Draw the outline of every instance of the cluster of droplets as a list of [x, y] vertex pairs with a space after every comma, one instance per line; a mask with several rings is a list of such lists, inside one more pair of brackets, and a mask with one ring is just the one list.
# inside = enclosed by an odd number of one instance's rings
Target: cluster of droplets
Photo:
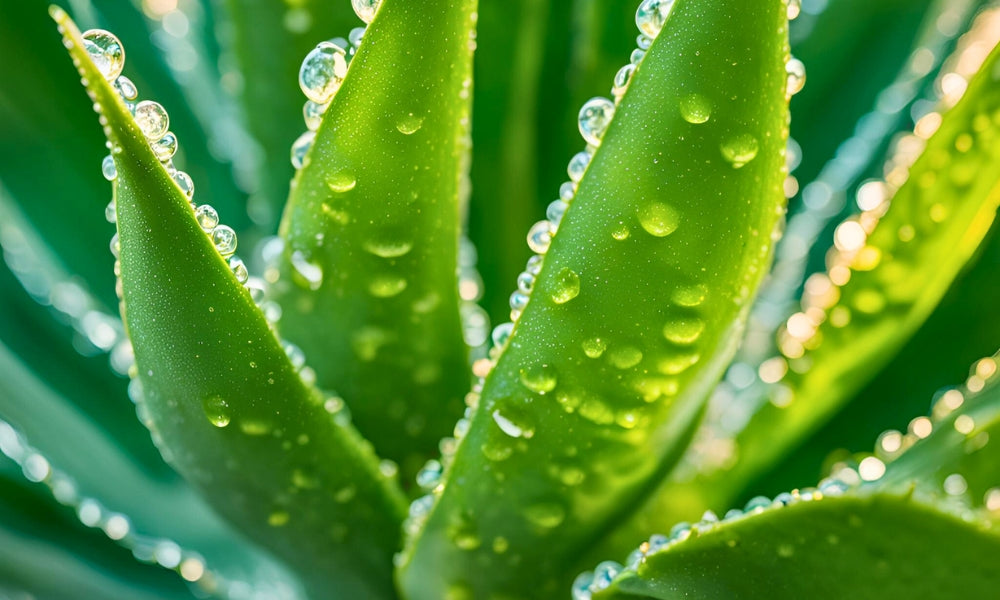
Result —
[[[925, 97], [920, 96], [958, 32], [957, 28], [936, 28], [911, 55], [905, 68], [878, 97], [873, 109], [860, 118], [854, 131], [812, 182], [801, 189], [801, 208], [788, 219], [769, 278], [762, 287], [748, 321], [747, 332], [741, 350], [711, 398], [705, 420], [679, 469], [687, 473], [711, 464], [724, 468], [736, 453], [734, 438], [763, 403], [785, 405], [793, 400], [791, 390], [782, 382], [788, 373], [808, 369], [807, 351], [819, 343], [817, 332], [821, 323], [845, 326], [853, 314], [849, 307], [839, 305], [839, 282], [850, 278], [852, 256], [861, 267], [876, 266], [878, 256], [865, 243], [873, 225], [887, 208], [892, 194], [905, 180], [910, 166], [941, 119], [941, 110], [958, 102], [967, 80], [982, 61], [972, 60], [990, 37], [988, 24], [997, 20], [996, 11], [983, 11], [965, 42], [946, 61], [937, 86]], [[834, 232], [835, 247], [827, 258], [828, 272], [805, 277], [811, 248], [834, 217], [844, 212], [849, 190], [859, 179], [906, 116], [916, 123], [912, 133], [900, 138], [884, 170], [886, 178], [863, 181], [853, 194], [854, 205], [863, 213], [846, 219]], [[963, 22], [969, 15], [970, 5], [944, 6], [936, 23]], [[791, 173], [801, 160], [801, 150], [791, 139], [785, 159]], [[789, 199], [800, 193], [798, 181], [789, 174], [784, 188]], [[879, 298], [869, 294], [867, 301], [873, 306], [879, 305]], [[910, 233], [906, 228], [900, 232], [905, 239]]]
[[[742, 509], [731, 509], [720, 519], [713, 511], [706, 511], [697, 523], [682, 522], [673, 527], [668, 534], [654, 534], [629, 554], [624, 564], [613, 561], [603, 561], [594, 570], [582, 573], [575, 579], [571, 591], [573, 600], [591, 600], [594, 594], [610, 587], [614, 580], [624, 573], [635, 573], [653, 555], [668, 551], [687, 540], [714, 530], [722, 524], [758, 515], [767, 511], [776, 510], [799, 503], [819, 501], [825, 498], [841, 496], [850, 491], [852, 486], [835, 479], [826, 479], [819, 486], [779, 494], [772, 499], [762, 496], [751, 498]], [[794, 545], [780, 545], [777, 550], [779, 555], [787, 557], [794, 553]]]
[[347, 39], [337, 38], [321, 42], [307, 54], [301, 65], [298, 78], [300, 88], [307, 99], [303, 107], [303, 117], [307, 130], [295, 140], [291, 148], [291, 163], [298, 170], [306, 165], [307, 157], [325, 113], [345, 78], [350, 61], [357, 52], [365, 34], [367, 25], [371, 23], [380, 5], [381, 0], [352, 0], [353, 9], [365, 25], [351, 30]]

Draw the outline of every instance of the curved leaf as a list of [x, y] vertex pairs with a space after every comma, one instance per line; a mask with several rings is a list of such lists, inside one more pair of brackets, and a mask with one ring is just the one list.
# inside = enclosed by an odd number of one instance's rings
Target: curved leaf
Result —
[[[595, 538], [671, 464], [701, 410], [705, 396], [735, 349], [744, 310], [767, 266], [772, 229], [782, 209], [782, 158], [787, 120], [785, 59], [787, 22], [783, 5], [680, 0], [638, 69], [545, 257], [530, 299], [485, 384], [475, 412], [445, 474], [444, 487], [421, 529], [419, 518], [409, 525], [413, 536], [400, 573], [401, 584], [410, 598], [441, 598], [449, 588], [464, 589], [473, 596], [551, 597], [567, 575], [568, 562]], [[427, 510], [429, 497], [410, 508], [415, 516]]]
[[118, 173], [115, 188], [121, 255], [121, 280], [125, 323], [134, 347], [143, 404], [167, 460], [250, 537], [274, 551], [302, 576], [307, 588], [318, 593], [333, 582], [347, 594], [391, 595], [390, 562], [397, 543], [401, 501], [400, 493], [378, 470], [376, 457], [349, 425], [335, 419], [324, 407], [324, 398], [303, 383], [259, 310], [194, 218], [187, 198], [157, 161], [136, 122], [84, 52], [79, 32], [61, 9], [52, 9], [66, 43], [105, 119]]
[[475, 1], [437, 0], [418, 4], [386, 0], [370, 27], [342, 85], [327, 110], [303, 168], [296, 177], [281, 228], [286, 244], [276, 296], [285, 309], [278, 325], [282, 334], [302, 348], [322, 387], [335, 390], [346, 399], [358, 427], [383, 455], [397, 461], [410, 477], [436, 450], [441, 437], [450, 433], [462, 409], [470, 378], [458, 311], [457, 262], [461, 181], [466, 162]]
[[[637, 566], [621, 572], [606, 590], [593, 594], [593, 600], [624, 598], [707, 600], [711, 599], [780, 600], [806, 597], [875, 599], [892, 598], [933, 599], [949, 597], [987, 597], [995, 592], [1000, 576], [989, 562], [981, 559], [1000, 551], [1000, 536], [981, 522], [970, 523], [953, 514], [904, 496], [878, 493], [849, 495], [795, 503], [736, 518], [690, 533], [688, 538], [646, 555]], [[578, 600], [592, 596], [580, 594]]]

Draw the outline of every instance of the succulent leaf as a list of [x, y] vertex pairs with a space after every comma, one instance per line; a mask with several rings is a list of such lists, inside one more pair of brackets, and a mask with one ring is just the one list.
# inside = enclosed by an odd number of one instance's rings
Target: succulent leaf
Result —
[[[400, 574], [401, 586], [411, 598], [440, 598], [451, 585], [474, 595], [505, 594], [521, 597], [550, 597], [567, 576], [567, 563], [654, 481], [685, 443], [707, 393], [734, 350], [744, 310], [768, 264], [772, 230], [782, 210], [782, 157], [787, 127], [785, 9], [776, 3], [749, 8], [726, 2], [679, 1], [634, 76], [551, 243], [524, 310], [485, 385], [470, 424], [445, 473], [443, 489], [421, 527], [419, 518], [410, 523], [411, 539]], [[591, 108], [609, 105], [595, 99], [582, 110], [581, 132], [593, 138]], [[426, 499], [411, 506], [411, 516], [426, 510]], [[700, 50], [711, 42], [714, 52]]]
[[314, 592], [332, 583], [359, 595], [392, 593], [388, 566], [397, 543], [401, 493], [378, 471], [378, 460], [350, 425], [330, 414], [320, 393], [303, 382], [264, 317], [194, 217], [187, 197], [156, 158], [142, 130], [84, 49], [82, 37], [64, 12], [52, 9], [71, 54], [100, 110], [116, 164], [115, 192], [121, 253], [122, 312], [133, 344], [143, 404], [165, 457], [217, 508], [251, 537], [287, 561]]
[[296, 176], [280, 230], [285, 243], [275, 295], [284, 310], [279, 325], [282, 335], [301, 346], [321, 385], [343, 395], [360, 430], [383, 456], [399, 462], [406, 482], [437, 449], [439, 440], [453, 429], [471, 380], [461, 326], [457, 278], [459, 225], [468, 148], [471, 71], [475, 1], [418, 3], [388, 1], [380, 7], [338, 91], [330, 102], [302, 169]]

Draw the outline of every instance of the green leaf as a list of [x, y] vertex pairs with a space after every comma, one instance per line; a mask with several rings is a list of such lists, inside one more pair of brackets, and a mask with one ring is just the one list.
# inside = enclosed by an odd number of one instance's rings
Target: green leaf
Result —
[[121, 282], [125, 323], [134, 347], [143, 406], [167, 459], [221, 512], [248, 535], [287, 561], [313, 593], [335, 584], [348, 595], [391, 595], [389, 567], [398, 539], [398, 523], [403, 508], [399, 491], [377, 469], [378, 460], [351, 427], [325, 410], [323, 397], [303, 383], [263, 316], [195, 220], [187, 199], [158, 161], [135, 121], [84, 51], [80, 34], [62, 10], [51, 10], [107, 126], [118, 174], [115, 189], [121, 253]]
[[379, 9], [343, 83], [326, 112], [304, 167], [296, 177], [280, 232], [286, 243], [276, 295], [284, 310], [279, 325], [282, 335], [302, 347], [321, 387], [335, 390], [345, 398], [359, 429], [385, 457], [398, 461], [405, 476], [411, 476], [437, 449], [440, 438], [450, 433], [463, 408], [462, 401], [471, 381], [461, 329], [456, 278], [461, 185], [466, 162], [475, 1], [438, 1], [420, 4], [387, 0]]
[[[838, 410], [882, 368], [932, 312], [957, 275], [977, 249], [994, 221], [1000, 195], [1000, 147], [995, 143], [1000, 127], [991, 117], [1000, 106], [1000, 86], [995, 85], [1000, 72], [1000, 51], [994, 51], [971, 82], [959, 104], [944, 113], [943, 122], [910, 169], [907, 180], [902, 165], [888, 175], [900, 187], [891, 200], [857, 218], [879, 225], [867, 236], [854, 218], [838, 238], [850, 247], [858, 242], [864, 248], [836, 259], [841, 269], [849, 269], [849, 282], [831, 286], [825, 297], [835, 300], [819, 307], [824, 314], [813, 335], [796, 338], [784, 331], [778, 343], [791, 358], [774, 358], [775, 364], [787, 370], [779, 384], [766, 388], [773, 401], [764, 403], [732, 442], [731, 459], [719, 468], [704, 468], [687, 480], [666, 482], [619, 533], [633, 537], [654, 523], [695, 517], [706, 508], [718, 509], [729, 504], [744, 488]], [[705, 455], [695, 455], [691, 462], [696, 465]], [[906, 160], [905, 153], [894, 156], [897, 161]]]
[[744, 311], [767, 265], [772, 230], [782, 210], [781, 180], [787, 120], [785, 58], [787, 24], [784, 5], [679, 0], [634, 78], [546, 254], [531, 297], [485, 385], [465, 437], [460, 442], [435, 505], [421, 499], [410, 511], [418, 517], [407, 528], [413, 535], [398, 579], [410, 598], [442, 598], [450, 588], [477, 597], [551, 598], [568, 577], [569, 562], [670, 466], [685, 443], [707, 395], [735, 348]]
[[882, 493], [853, 493], [845, 496], [798, 502], [782, 507], [767, 508], [689, 533], [690, 537], [647, 555], [637, 567], [621, 572], [607, 589], [593, 594], [594, 600], [626, 598], [704, 600], [725, 598], [781, 600], [806, 597], [871, 599], [894, 598], [924, 599], [988, 597], [995, 592], [999, 579], [993, 566], [981, 557], [995, 555], [1000, 548], [1000, 536], [982, 521], [968, 522], [954, 514], [905, 496]]
[[236, 64], [242, 83], [238, 94], [245, 113], [246, 125], [259, 144], [255, 151], [260, 154], [255, 192], [251, 195], [249, 208], [255, 220], [268, 230], [276, 225], [284, 201], [288, 194], [288, 182], [295, 174], [289, 160], [289, 148], [303, 128], [302, 121], [304, 99], [297, 85], [297, 78], [302, 59], [318, 42], [339, 36], [346, 38], [350, 28], [362, 25], [351, 9], [349, 1], [299, 0], [284, 2], [277, 0], [226, 0], [218, 4], [218, 16], [227, 28], [227, 36], [222, 39]]

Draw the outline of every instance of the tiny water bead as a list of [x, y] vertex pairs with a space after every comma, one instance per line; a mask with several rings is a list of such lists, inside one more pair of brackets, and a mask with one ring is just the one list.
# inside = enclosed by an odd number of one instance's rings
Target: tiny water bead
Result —
[[371, 23], [381, 3], [381, 0], [351, 0], [353, 9], [359, 18], [367, 24]]
[[639, 6], [636, 13], [635, 20], [638, 29], [645, 35], [650, 38], [656, 38], [667, 20], [675, 0], [643, 0]]
[[659, 202], [649, 202], [639, 207], [637, 213], [640, 224], [647, 233], [656, 237], [664, 237], [674, 232], [677, 228], [679, 224], [679, 215], [674, 208], [666, 204]]
[[151, 147], [158, 160], [165, 162], [171, 159], [177, 151], [178, 144], [176, 136], [171, 132], [168, 131], [158, 140], [151, 142]]
[[153, 141], [158, 140], [167, 133], [169, 125], [169, 116], [166, 110], [159, 103], [149, 100], [140, 102], [135, 106], [134, 115], [135, 121], [146, 138]]
[[602, 97], [596, 97], [587, 101], [580, 110], [578, 120], [579, 131], [587, 143], [594, 146], [598, 146], [612, 120], [616, 108], [612, 101]]
[[237, 237], [235, 231], [227, 225], [219, 225], [212, 230], [212, 242], [223, 257], [228, 257], [235, 253], [237, 246]]
[[330, 42], [322, 42], [307, 54], [301, 66], [299, 74], [299, 86], [308, 99], [318, 104], [326, 104], [333, 98], [347, 72], [346, 52], [342, 47]]
[[789, 97], [793, 96], [802, 90], [806, 81], [806, 74], [805, 65], [799, 60], [795, 58], [790, 58], [786, 64], [787, 83], [786, 94]]
[[557, 274], [554, 280], [551, 295], [553, 302], [557, 304], [564, 304], [575, 298], [579, 295], [581, 283], [579, 275], [574, 271], [567, 267], [563, 267]]
[[711, 117], [712, 107], [710, 101], [700, 94], [690, 94], [682, 99], [679, 105], [680, 113], [683, 119], [689, 123], [694, 124], [702, 124], [708, 121]]
[[722, 155], [733, 167], [737, 169], [741, 168], [756, 158], [759, 148], [759, 142], [753, 135], [747, 134], [739, 134], [728, 139], [720, 148]]
[[91, 29], [82, 34], [84, 49], [102, 75], [109, 81], [114, 81], [122, 72], [125, 62], [125, 52], [120, 40], [113, 34], [103, 29]]
[[291, 148], [291, 163], [295, 169], [300, 169], [304, 166], [306, 156], [311, 147], [316, 135], [314, 131], [307, 131], [296, 139]]
[[230, 424], [232, 417], [231, 411], [227, 402], [220, 396], [213, 395], [205, 398], [203, 401], [203, 408], [205, 416], [211, 424], [218, 428], [224, 428]]
[[102, 174], [107, 181], [114, 181], [117, 176], [117, 171], [115, 163], [112, 156], [108, 155], [102, 160]]

